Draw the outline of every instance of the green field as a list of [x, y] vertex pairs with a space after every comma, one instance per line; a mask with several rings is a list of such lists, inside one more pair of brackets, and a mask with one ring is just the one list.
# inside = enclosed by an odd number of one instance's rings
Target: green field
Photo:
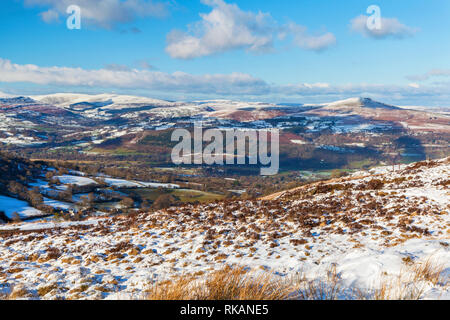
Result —
[[184, 203], [201, 202], [207, 202], [211, 201], [224, 199], [223, 195], [212, 193], [195, 190], [187, 189], [179, 189], [169, 190], [165, 189], [143, 188], [133, 189], [123, 190], [122, 192], [130, 195], [132, 194], [136, 194], [144, 200], [155, 201], [160, 195], [165, 194], [170, 194], [180, 201]]

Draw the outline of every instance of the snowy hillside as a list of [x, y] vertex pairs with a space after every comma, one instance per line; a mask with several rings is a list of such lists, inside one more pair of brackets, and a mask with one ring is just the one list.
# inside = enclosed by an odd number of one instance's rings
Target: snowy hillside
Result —
[[165, 106], [172, 106], [172, 103], [165, 101], [143, 97], [109, 94], [88, 95], [86, 94], [58, 93], [60, 94], [56, 94], [39, 96], [32, 96], [33, 99], [42, 103], [49, 104], [61, 107], [70, 107], [70, 106], [82, 103], [92, 103], [93, 105], [104, 106], [108, 106], [111, 108], [119, 108], [122, 106], [132, 104], [143, 104]]
[[[268, 103], [225, 100], [214, 100], [187, 102], [173, 102], [143, 97], [112, 94], [100, 94], [96, 95], [64, 93], [39, 96], [0, 98], [0, 142], [24, 147], [46, 144], [41, 133], [11, 136], [13, 130], [25, 131], [30, 128], [42, 129], [50, 125], [75, 133], [86, 132], [86, 136], [95, 136], [98, 132], [92, 129], [96, 127], [100, 130], [105, 129], [109, 132], [120, 129], [124, 135], [144, 130], [157, 130], [183, 126], [188, 123], [201, 120], [214, 126], [229, 127], [268, 128], [272, 127], [285, 128], [304, 126], [311, 131], [319, 131], [331, 129], [337, 132], [364, 131], [413, 130], [423, 132], [450, 132], [449, 115], [428, 112], [403, 109], [365, 98], [356, 98], [316, 105], [289, 104], [285, 105]], [[112, 135], [108, 138], [116, 138]]]
[[341, 108], [345, 107], [356, 108], [370, 108], [374, 109], [378, 108], [387, 109], [399, 109], [396, 107], [392, 106], [379, 102], [373, 100], [369, 98], [351, 98], [346, 100], [336, 101], [325, 105], [329, 108]]
[[200, 276], [226, 264], [246, 266], [256, 270], [274, 273], [282, 279], [300, 273], [312, 279], [325, 277], [330, 267], [335, 268], [341, 281], [349, 288], [369, 291], [379, 287], [383, 277], [395, 277], [408, 271], [410, 266], [425, 264], [428, 258], [440, 262], [443, 272], [439, 282], [427, 278], [414, 280], [415, 285], [421, 284], [420, 298], [450, 299], [449, 279], [450, 275], [450, 252], [449, 248], [450, 216], [449, 184], [450, 158], [439, 161], [418, 163], [398, 168], [393, 172], [391, 167], [379, 168], [372, 172], [361, 172], [350, 177], [312, 184], [254, 201], [230, 201], [199, 205], [186, 205], [153, 213], [141, 212], [135, 215], [111, 218], [92, 218], [86, 221], [69, 223], [41, 222], [7, 225], [0, 227], [0, 278], [3, 292], [21, 293], [22, 297], [47, 299], [58, 298], [121, 299], [145, 297], [145, 291], [152, 283], [169, 279], [177, 275], [188, 274]]

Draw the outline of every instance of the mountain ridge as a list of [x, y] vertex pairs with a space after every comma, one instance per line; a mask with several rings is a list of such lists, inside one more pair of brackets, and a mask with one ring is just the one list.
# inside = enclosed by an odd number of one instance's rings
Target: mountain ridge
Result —
[[[34, 100], [38, 103], [48, 104], [52, 104], [56, 106], [69, 107], [73, 104], [85, 102], [89, 103], [113, 101], [116, 104], [155, 104], [163, 106], [192, 105], [217, 104], [224, 106], [235, 106], [241, 104], [249, 104], [255, 107], [259, 106], [262, 108], [268, 105], [276, 107], [278, 106], [282, 108], [289, 107], [354, 107], [394, 109], [402, 109], [396, 106], [377, 101], [367, 97], [351, 97], [346, 99], [323, 103], [314, 104], [302, 103], [280, 103], [276, 104], [265, 102], [251, 102], [240, 100], [217, 99], [213, 100], [185, 101], [171, 101], [151, 98], [151, 97], [127, 95], [113, 94], [104, 93], [100, 94], [58, 93], [44, 95], [30, 95], [29, 98]], [[0, 91], [0, 98], [24, 98], [28, 96], [3, 95]], [[421, 106], [422, 110], [427, 107]]]

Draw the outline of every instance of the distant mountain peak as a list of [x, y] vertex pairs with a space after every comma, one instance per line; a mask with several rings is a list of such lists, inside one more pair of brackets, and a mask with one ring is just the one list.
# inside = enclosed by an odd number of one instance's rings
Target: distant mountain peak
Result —
[[33, 104], [37, 102], [35, 100], [28, 97], [20, 96], [16, 97], [10, 97], [0, 98], [0, 102], [2, 103], [9, 104]]
[[380, 102], [379, 102], [367, 97], [355, 97], [347, 99], [333, 102], [326, 105], [327, 107], [336, 108], [361, 108], [382, 109], [398, 109], [400, 108]]

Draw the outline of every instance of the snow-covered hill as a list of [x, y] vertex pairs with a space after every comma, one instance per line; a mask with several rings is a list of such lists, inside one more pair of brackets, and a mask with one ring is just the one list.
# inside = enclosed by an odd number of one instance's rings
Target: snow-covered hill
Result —
[[342, 108], [367, 108], [378, 109], [376, 108], [385, 109], [399, 109], [396, 107], [379, 102], [373, 100], [369, 98], [364, 98], [360, 97], [358, 98], [351, 98], [344, 100], [337, 101], [330, 103], [326, 104], [327, 109], [328, 108], [333, 108], [337, 109]]
[[380, 285], [382, 278], [404, 275], [410, 266], [425, 264], [428, 258], [439, 262], [444, 268], [439, 281], [415, 279], [414, 285], [421, 285], [420, 297], [449, 299], [450, 255], [449, 243], [450, 225], [450, 204], [449, 189], [450, 157], [441, 161], [423, 162], [401, 167], [394, 171], [389, 167], [376, 169], [372, 172], [361, 172], [354, 176], [309, 185], [275, 195], [265, 200], [245, 201], [230, 201], [199, 205], [187, 205], [156, 212], [143, 212], [130, 216], [110, 218], [94, 218], [83, 222], [61, 223], [36, 222], [2, 226], [0, 230], [0, 278], [4, 292], [13, 291], [23, 297], [47, 299], [55, 298], [90, 299], [116, 298], [121, 299], [145, 297], [145, 289], [156, 281], [166, 280], [177, 275], [188, 274], [200, 276], [225, 265], [239, 265], [274, 273], [283, 279], [301, 273], [310, 278], [324, 278], [331, 266], [335, 268], [340, 279], [347, 287], [370, 291]]
[[[275, 128], [286, 129], [296, 127], [304, 127], [307, 132], [320, 132], [330, 130], [336, 133], [372, 132], [376, 133], [394, 131], [414, 131], [422, 134], [431, 132], [450, 133], [450, 118], [448, 114], [398, 108], [366, 98], [355, 98], [318, 105], [309, 105], [295, 104], [281, 105], [268, 103], [225, 100], [216, 100], [185, 102], [173, 102], [143, 97], [108, 94], [91, 95], [66, 93], [27, 97], [18, 97], [0, 98], [0, 142], [21, 147], [30, 147], [34, 146], [47, 147], [46, 143], [48, 131], [52, 131], [54, 136], [64, 132], [64, 137], [59, 137], [70, 145], [83, 145], [85, 149], [93, 146], [91, 140], [104, 142], [122, 136], [130, 135], [130, 140], [136, 141], [134, 134], [147, 130], [160, 130], [170, 128], [184, 127], [201, 120], [207, 127], [234, 128], [238, 127], [252, 129]], [[66, 137], [77, 137], [72, 141], [66, 141]]]
[[70, 107], [79, 104], [92, 104], [92, 106], [97, 106], [101, 108], [107, 106], [112, 109], [118, 109], [126, 107], [128, 105], [135, 105], [139, 104], [161, 106], [173, 106], [173, 103], [161, 100], [143, 97], [111, 94], [86, 95], [86, 94], [58, 93], [58, 94], [36, 96], [32, 96], [33, 99], [42, 103], [49, 104], [61, 107]]

